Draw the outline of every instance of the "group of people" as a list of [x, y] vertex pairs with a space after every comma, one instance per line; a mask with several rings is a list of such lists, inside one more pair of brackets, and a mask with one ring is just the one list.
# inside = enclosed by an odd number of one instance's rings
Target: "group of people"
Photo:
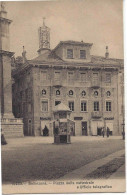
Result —
[[108, 126], [106, 129], [106, 132], [105, 129], [106, 128], [102, 127], [101, 133], [104, 138], [105, 134], [108, 138], [110, 134], [110, 130]]

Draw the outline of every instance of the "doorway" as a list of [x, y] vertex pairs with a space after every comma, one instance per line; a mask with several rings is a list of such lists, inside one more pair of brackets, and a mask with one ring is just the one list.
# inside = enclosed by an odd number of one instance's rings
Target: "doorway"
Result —
[[88, 135], [87, 128], [87, 122], [85, 121], [86, 122], [82, 122], [82, 135], [88, 136], [86, 135]]

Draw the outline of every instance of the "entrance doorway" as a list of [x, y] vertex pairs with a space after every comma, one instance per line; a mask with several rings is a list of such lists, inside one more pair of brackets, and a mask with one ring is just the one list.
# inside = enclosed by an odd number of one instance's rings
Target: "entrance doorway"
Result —
[[88, 135], [87, 128], [87, 122], [85, 121], [86, 122], [82, 122], [82, 135], [88, 136], [86, 135]]
[[102, 134], [102, 128], [99, 128], [98, 126], [97, 131], [97, 135], [101, 136]]

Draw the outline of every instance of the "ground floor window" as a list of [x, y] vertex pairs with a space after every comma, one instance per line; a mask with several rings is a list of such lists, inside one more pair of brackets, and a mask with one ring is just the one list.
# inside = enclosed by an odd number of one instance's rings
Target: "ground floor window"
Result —
[[69, 103], [69, 107], [71, 111], [74, 111], [74, 101], [70, 101]]
[[97, 101], [95, 102], [94, 103], [94, 111], [99, 111], [99, 102]]
[[106, 104], [106, 111], [111, 111], [111, 102], [107, 101]]

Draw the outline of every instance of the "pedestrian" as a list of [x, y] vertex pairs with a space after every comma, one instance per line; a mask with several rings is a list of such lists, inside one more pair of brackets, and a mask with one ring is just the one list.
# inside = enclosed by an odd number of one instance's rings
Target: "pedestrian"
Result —
[[1, 128], [1, 145], [6, 145], [7, 144], [6, 140], [4, 136], [4, 134]]
[[125, 140], [125, 131], [123, 129], [122, 134], [123, 140]]
[[107, 126], [107, 137], [109, 137], [109, 128]]
[[105, 134], [104, 127], [102, 127], [102, 135], [104, 139]]

